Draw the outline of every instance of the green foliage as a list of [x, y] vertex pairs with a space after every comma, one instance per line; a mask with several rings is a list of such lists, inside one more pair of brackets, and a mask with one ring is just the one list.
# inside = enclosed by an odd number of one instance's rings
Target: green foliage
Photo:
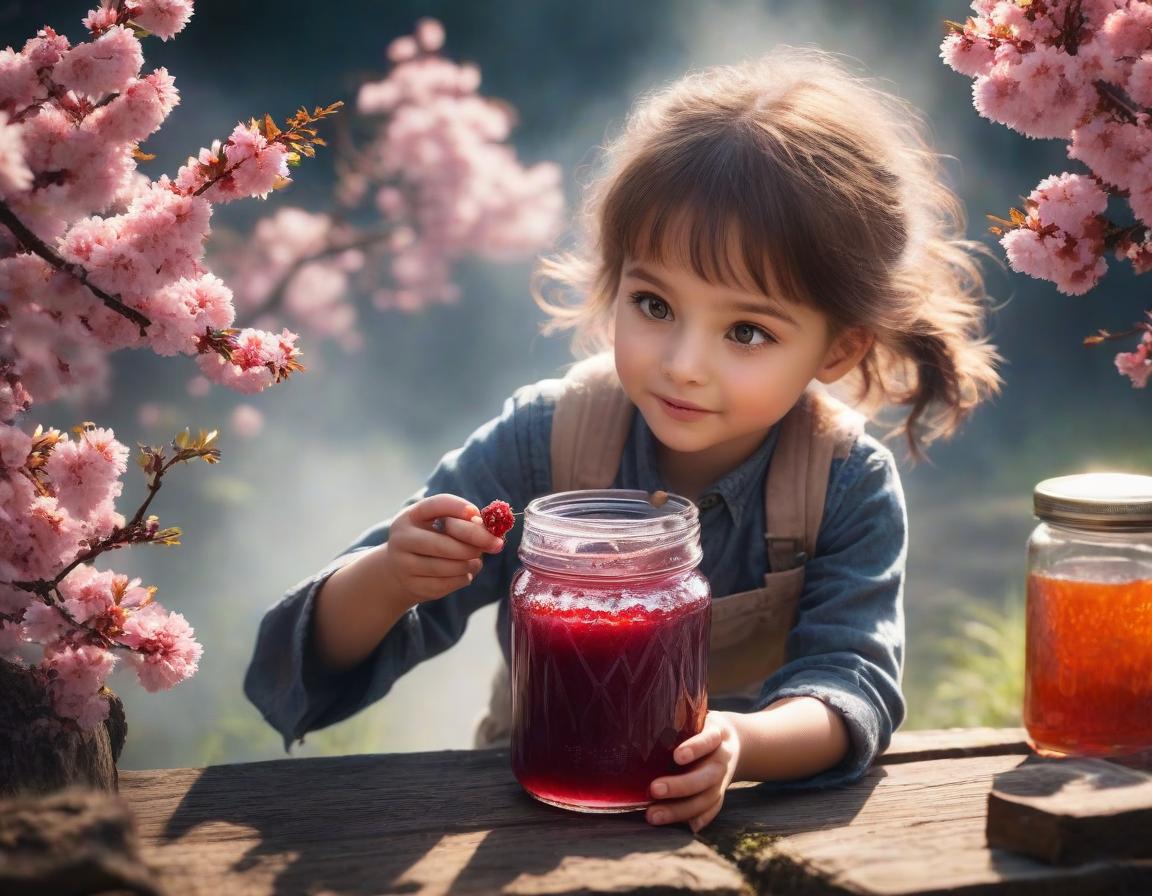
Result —
[[[194, 764], [199, 766], [280, 758], [287, 758], [280, 735], [263, 720], [257, 711], [239, 697], [226, 714], [218, 718], [197, 740]], [[386, 748], [384, 733], [386, 723], [382, 707], [372, 707], [335, 726], [306, 734], [304, 745], [293, 744], [291, 757], [348, 755], [380, 752]]]
[[1024, 687], [1025, 637], [1024, 598], [1020, 592], [1012, 592], [999, 606], [972, 599], [965, 602], [948, 625], [949, 633], [938, 641], [929, 653], [931, 673], [914, 712], [910, 712], [907, 728], [918, 728], [991, 726], [996, 727], [1015, 727], [1021, 725]]

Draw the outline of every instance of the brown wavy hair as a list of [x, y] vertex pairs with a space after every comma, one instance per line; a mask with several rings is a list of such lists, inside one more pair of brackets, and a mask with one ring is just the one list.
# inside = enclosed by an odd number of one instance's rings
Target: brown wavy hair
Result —
[[[782, 48], [756, 61], [692, 72], [668, 86], [641, 96], [618, 135], [604, 147], [602, 165], [587, 184], [576, 227], [577, 247], [541, 259], [532, 277], [532, 295], [550, 317], [543, 332], [574, 329], [573, 348], [579, 356], [611, 346], [614, 303], [625, 258], [676, 259], [708, 282], [783, 294], [823, 312], [834, 331], [863, 326], [875, 335], [874, 346], [846, 382], [863, 412], [907, 405], [907, 416], [893, 424], [888, 436], [905, 434], [914, 459], [936, 438], [953, 434], [973, 408], [999, 389], [998, 357], [985, 332], [987, 300], [977, 254], [993, 255], [985, 245], [964, 239], [965, 217], [961, 201], [943, 182], [939, 156], [932, 150], [920, 114], [905, 102], [849, 72], [837, 58], [814, 49]], [[555, 302], [544, 291], [559, 286], [569, 295]]]

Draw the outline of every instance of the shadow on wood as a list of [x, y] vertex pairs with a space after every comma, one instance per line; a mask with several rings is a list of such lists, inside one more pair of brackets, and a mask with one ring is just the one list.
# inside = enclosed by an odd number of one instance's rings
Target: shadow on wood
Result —
[[[486, 750], [286, 760], [185, 770], [132, 773], [131, 787], [140, 822], [158, 853], [149, 857], [165, 870], [165, 882], [181, 893], [296, 893], [332, 889], [344, 894], [430, 891], [459, 893], [512, 891], [524, 893], [578, 890], [592, 882], [606, 890], [657, 889], [739, 893], [743, 882], [736, 868], [694, 838], [688, 828], [653, 828], [640, 814], [582, 816], [541, 804], [526, 795], [512, 776], [506, 750]], [[203, 868], [217, 868], [222, 876], [213, 883], [203, 880]]]

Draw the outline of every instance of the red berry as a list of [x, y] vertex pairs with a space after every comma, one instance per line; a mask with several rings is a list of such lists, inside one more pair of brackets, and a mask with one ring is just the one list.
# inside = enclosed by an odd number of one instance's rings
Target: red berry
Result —
[[515, 521], [511, 506], [503, 500], [494, 500], [481, 510], [481, 515], [485, 528], [496, 537], [501, 537], [513, 527]]

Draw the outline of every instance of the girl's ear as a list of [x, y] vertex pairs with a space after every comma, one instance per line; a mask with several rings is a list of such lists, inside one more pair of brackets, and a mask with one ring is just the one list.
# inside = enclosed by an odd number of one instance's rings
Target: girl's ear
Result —
[[875, 338], [871, 331], [862, 327], [851, 327], [840, 332], [825, 353], [823, 363], [814, 378], [825, 384], [834, 383], [855, 368], [863, 359], [874, 344]]

